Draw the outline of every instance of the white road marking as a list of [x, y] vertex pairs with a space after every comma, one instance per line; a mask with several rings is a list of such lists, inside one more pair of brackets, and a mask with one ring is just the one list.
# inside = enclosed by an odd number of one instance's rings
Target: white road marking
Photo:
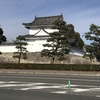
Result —
[[76, 88], [77, 89], [72, 89], [73, 92], [80, 92], [89, 91], [89, 89], [88, 89]]
[[[39, 83], [29, 82], [25, 82], [11, 81], [0, 81], [0, 88], [3, 88], [17, 90], [24, 90], [22, 91], [31, 90], [38, 90], [45, 89], [51, 93], [65, 94], [70, 93], [77, 93], [75, 94], [79, 93], [83, 93], [83, 95], [85, 91], [88, 95], [88, 93], [93, 93], [94, 92], [98, 94], [100, 93], [100, 86], [96, 86], [86, 85], [75, 85], [71, 84], [70, 87], [70, 89], [68, 89], [68, 84], [67, 83], [65, 84], [49, 83]], [[100, 95], [95, 95], [96, 97], [100, 97]], [[92, 97], [92, 94], [91, 95]]]
[[8, 82], [0, 81], [0, 87], [29, 87], [33, 86], [47, 84], [45, 83], [31, 83], [19, 82], [10, 81]]
[[100, 95], [96, 95], [96, 97], [100, 97]]
[[[34, 89], [67, 89], [68, 85], [61, 85], [59, 84], [58, 86], [54, 84], [52, 85], [54, 86], [34, 86], [26, 88], [24, 87], [25, 88], [21, 88], [21, 90], [25, 90]], [[71, 85], [74, 87], [75, 86], [79, 86], [77, 85]], [[48, 84], [47, 82], [45, 85]]]
[[54, 93], [65, 94], [68, 92], [66, 91], [51, 91], [51, 93]]
[[100, 91], [100, 86], [97, 88], [90, 88], [91, 91]]
[[[5, 83], [20, 83], [17, 81], [6, 81], [8, 82], [4, 81], [0, 81], [0, 84]], [[26, 83], [24, 82], [19, 82], [22, 83]]]

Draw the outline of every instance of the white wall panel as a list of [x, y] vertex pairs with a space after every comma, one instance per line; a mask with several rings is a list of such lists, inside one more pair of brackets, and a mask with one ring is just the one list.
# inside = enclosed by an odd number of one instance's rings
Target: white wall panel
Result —
[[[33, 30], [33, 29], [30, 29], [29, 32], [30, 35], [41, 36], [42, 35], [43, 36], [43, 35], [49, 35], [45, 32], [52, 33], [56, 31], [59, 31], [57, 29], [44, 29], [45, 31], [44, 31], [42, 29], [40, 30], [40, 29], [35, 29]], [[45, 31], [46, 31], [46, 32]], [[37, 33], [37, 34], [36, 33]], [[36, 34], [36, 35], [35, 34]]]
[[10, 46], [4, 45], [5, 46], [1, 45], [0, 48], [0, 52], [5, 53], [10, 53], [18, 51], [17, 50], [13, 44], [13, 46], [9, 45]]

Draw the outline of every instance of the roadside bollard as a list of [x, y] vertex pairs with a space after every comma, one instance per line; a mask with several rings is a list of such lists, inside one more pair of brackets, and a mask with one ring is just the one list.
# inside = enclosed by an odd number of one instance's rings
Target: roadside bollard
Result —
[[68, 81], [68, 89], [72, 88], [70, 86], [70, 81]]

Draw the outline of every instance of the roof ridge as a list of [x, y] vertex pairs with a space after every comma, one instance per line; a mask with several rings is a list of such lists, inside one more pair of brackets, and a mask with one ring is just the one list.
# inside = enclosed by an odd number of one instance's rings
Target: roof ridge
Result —
[[56, 15], [54, 16], [50, 16], [38, 17], [36, 15], [36, 18], [46, 18], [57, 17], [61, 17], [63, 15]]

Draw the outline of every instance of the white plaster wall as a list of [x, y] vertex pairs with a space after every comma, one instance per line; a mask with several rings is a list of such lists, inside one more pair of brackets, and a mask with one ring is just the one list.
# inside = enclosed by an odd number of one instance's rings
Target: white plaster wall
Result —
[[[45, 40], [35, 40], [37, 41], [32, 41], [28, 42], [28, 43], [27, 47], [26, 45], [28, 52], [40, 52], [44, 49], [48, 49], [45, 47], [43, 47], [43, 43], [44, 44], [48, 42]], [[17, 51], [17, 50], [14, 45], [12, 46], [13, 45], [6, 46], [8, 45], [1, 45], [0, 47], [0, 51], [3, 53], [12, 53]], [[76, 55], [79, 56], [83, 56], [84, 54], [85, 53], [78, 50], [72, 48], [70, 54]]]
[[72, 54], [80, 56], [84, 56], [84, 52], [71, 48], [71, 50], [70, 54]]
[[0, 48], [0, 52], [5, 53], [10, 53], [18, 51], [17, 50], [13, 44], [13, 46], [9, 45], [10, 46], [4, 45], [5, 46], [1, 45]]
[[[40, 29], [42, 30], [38, 29], [30, 29], [29, 32], [30, 35], [32, 35], [36, 34], [35, 36], [48, 35], [47, 33], [46, 32], [50, 33], [57, 31], [59, 30], [55, 29], [43, 29], [47, 32], [42, 31], [44, 30]], [[38, 34], [35, 33], [40, 32]], [[40, 30], [40, 31], [39, 32], [39, 30]]]
[[[46, 40], [38, 40], [36, 41], [32, 41], [28, 42], [28, 43], [27, 47], [26, 45], [28, 52], [42, 52], [40, 51], [44, 49], [43, 44], [47, 43], [46, 42]], [[10, 53], [18, 51], [17, 50], [15, 47], [17, 46], [12, 45], [14, 46], [10, 45], [9, 46], [5, 45], [1, 45], [0, 48], [0, 52], [5, 53]]]
[[33, 42], [29, 41], [31, 42], [28, 42], [27, 48], [28, 52], [40, 52], [44, 49], [43, 44], [47, 43], [46, 40], [37, 40]]
[[33, 29], [35, 30], [31, 29], [29, 31], [30, 36], [31, 35], [33, 35], [37, 33], [40, 29]]

